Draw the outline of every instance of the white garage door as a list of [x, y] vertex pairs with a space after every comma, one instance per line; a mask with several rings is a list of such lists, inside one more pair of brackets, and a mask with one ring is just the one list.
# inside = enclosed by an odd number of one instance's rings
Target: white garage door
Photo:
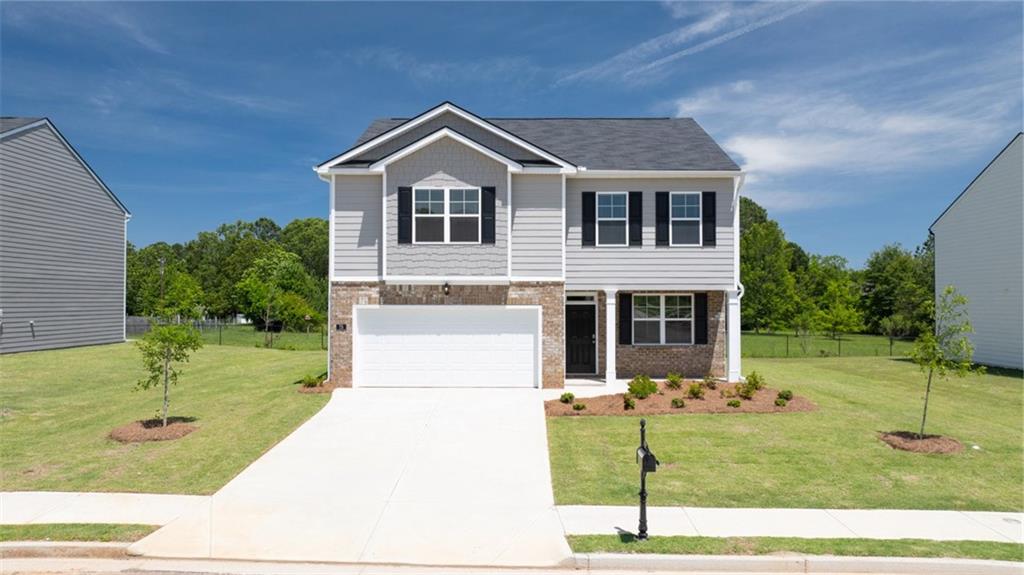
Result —
[[371, 308], [357, 308], [354, 338], [354, 377], [356, 386], [371, 387], [536, 387], [539, 349], [539, 307], [472, 306], [412, 306], [394, 305]]

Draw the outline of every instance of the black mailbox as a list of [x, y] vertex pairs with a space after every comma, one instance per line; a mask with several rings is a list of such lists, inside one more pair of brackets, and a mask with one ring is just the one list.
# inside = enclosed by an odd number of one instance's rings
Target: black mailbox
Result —
[[638, 459], [644, 473], [652, 473], [657, 471], [658, 461], [654, 454], [648, 450], [638, 450]]

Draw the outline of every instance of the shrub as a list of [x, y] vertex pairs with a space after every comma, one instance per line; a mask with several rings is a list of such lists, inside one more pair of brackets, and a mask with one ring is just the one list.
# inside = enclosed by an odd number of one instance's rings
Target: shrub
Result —
[[586, 409], [586, 408], [585, 404], [581, 403], [574, 403], [571, 408], [575, 411], [581, 411]]
[[623, 395], [623, 410], [634, 410], [636, 406], [635, 398], [630, 394], [628, 393]]
[[687, 395], [692, 399], [704, 399], [704, 389], [700, 383], [694, 381], [688, 388]]
[[671, 399], [671, 406], [674, 408], [684, 408], [685, 406], [685, 402], [683, 398], [678, 397]]
[[741, 403], [739, 400], [734, 399], [729, 401], [728, 400], [727, 404], [729, 407], [736, 408], [740, 407]]
[[736, 395], [741, 398], [747, 400], [752, 400], [757, 390], [755, 386], [748, 382], [736, 385]]
[[778, 398], [783, 400], [788, 401], [793, 399], [793, 392], [790, 390], [783, 390], [778, 393]]
[[560, 397], [560, 402], [564, 404], [570, 404], [574, 402], [575, 396], [572, 392], [564, 392]]
[[673, 390], [679, 390], [682, 388], [683, 378], [680, 374], [676, 373], [668, 373], [666, 377], [666, 387]]
[[738, 388], [738, 384], [733, 386], [725, 387], [720, 392], [720, 397], [725, 398], [729, 398], [736, 397], [736, 389]]
[[708, 389], [713, 390], [717, 388], [718, 383], [717, 379], [710, 374], [708, 374], [703, 378], [702, 385]]
[[787, 403], [788, 403], [787, 400], [780, 397], [775, 400], [775, 405], [779, 407], [786, 407]]
[[764, 388], [766, 384], [764, 377], [756, 371], [752, 371], [748, 376], [746, 382], [748, 385], [752, 386], [755, 391]]
[[323, 380], [319, 376], [311, 375], [306, 375], [301, 379], [301, 383], [303, 387], [307, 388], [311, 388], [320, 386]]
[[649, 377], [645, 375], [636, 375], [630, 382], [628, 387], [629, 393], [638, 399], [645, 399], [658, 391], [657, 384]]

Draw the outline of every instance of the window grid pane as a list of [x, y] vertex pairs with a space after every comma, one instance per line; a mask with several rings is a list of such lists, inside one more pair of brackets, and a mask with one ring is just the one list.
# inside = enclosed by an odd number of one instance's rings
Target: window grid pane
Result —
[[700, 219], [700, 196], [697, 194], [672, 194], [671, 217], [674, 219]]
[[636, 344], [657, 344], [661, 343], [660, 338], [660, 321], [656, 320], [635, 320], [633, 324], [633, 342]]
[[665, 325], [665, 344], [688, 344], [692, 343], [691, 328], [691, 321], [687, 320], [666, 320]]
[[626, 194], [622, 193], [616, 193], [614, 194], [602, 194], [598, 196], [597, 215], [599, 219], [626, 219]]

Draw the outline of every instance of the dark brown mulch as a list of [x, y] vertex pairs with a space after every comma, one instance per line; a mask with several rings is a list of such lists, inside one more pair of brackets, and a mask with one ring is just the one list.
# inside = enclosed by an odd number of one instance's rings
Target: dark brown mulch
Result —
[[299, 393], [310, 394], [330, 393], [339, 386], [335, 384], [330, 384], [326, 382], [320, 385], [312, 387], [308, 387], [301, 385], [297, 388]]
[[114, 429], [110, 433], [109, 437], [122, 443], [138, 443], [150, 441], [161, 441], [179, 439], [196, 430], [198, 426], [190, 425], [196, 418], [186, 417], [169, 417], [167, 425], [163, 427], [161, 419], [154, 419], [137, 421]]
[[[666, 388], [663, 381], [658, 383], [661, 394], [654, 394], [645, 399], [635, 399], [636, 409], [624, 410], [623, 393], [595, 397], [577, 398], [573, 403], [585, 404], [586, 410], [574, 411], [571, 404], [564, 404], [557, 399], [545, 401], [545, 411], [548, 416], [615, 415], [692, 414], [697, 413], [780, 413], [813, 411], [817, 409], [817, 405], [802, 396], [794, 396], [784, 408], [774, 405], [779, 390], [768, 388], [764, 388], [756, 392], [752, 400], [746, 400], [726, 395], [736, 387], [731, 384], [719, 384], [716, 390], [705, 389], [705, 399], [691, 399], [687, 397], [687, 389], [692, 382], [687, 381], [679, 391]], [[684, 398], [685, 406], [681, 408], [672, 407], [671, 402], [673, 398]], [[729, 407], [726, 402], [736, 399], [740, 400], [740, 407]]]
[[920, 436], [916, 433], [905, 431], [879, 432], [879, 439], [894, 449], [919, 453], [945, 454], [960, 453], [963, 449], [963, 445], [957, 440], [951, 437], [927, 434]]

